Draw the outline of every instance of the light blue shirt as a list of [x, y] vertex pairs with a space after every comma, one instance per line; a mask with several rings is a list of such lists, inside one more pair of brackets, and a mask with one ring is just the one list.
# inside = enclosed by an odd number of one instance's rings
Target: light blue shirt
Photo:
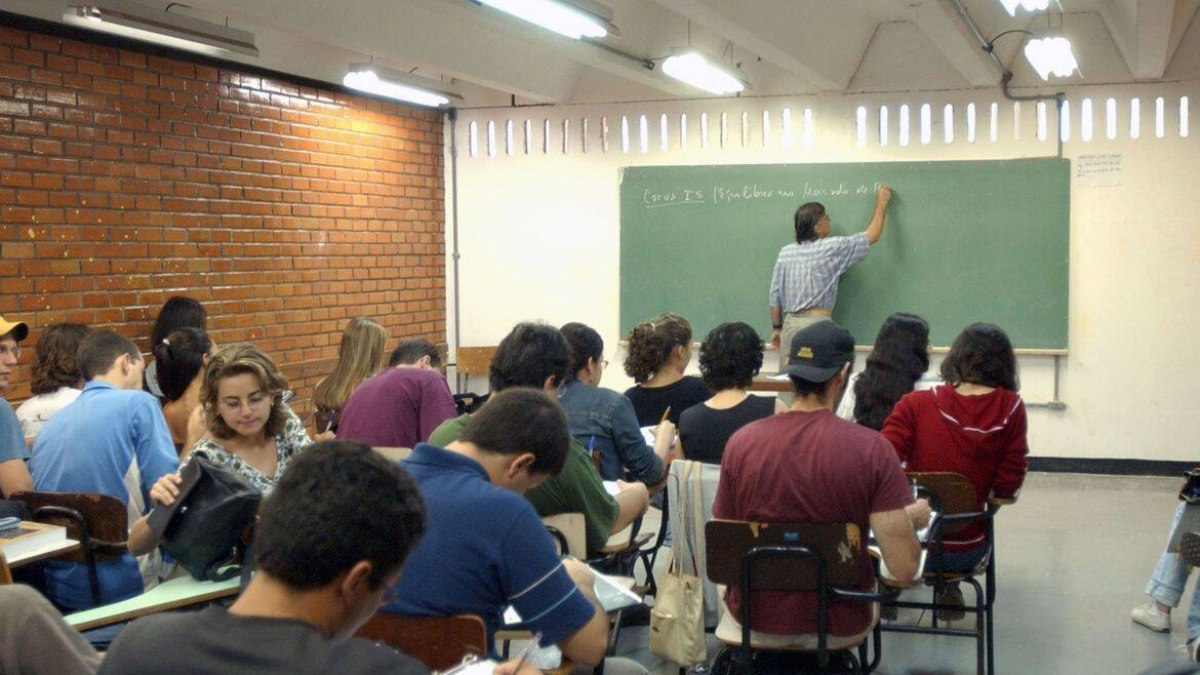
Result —
[[869, 243], [865, 231], [854, 235], [841, 237], [829, 237], [807, 241], [802, 244], [791, 243], [781, 249], [774, 268], [769, 295], [769, 306], [780, 307], [783, 312], [792, 313], [815, 308], [834, 309], [840, 276], [852, 266], [866, 257], [869, 250]]
[[29, 455], [21, 430], [20, 423], [11, 405], [4, 399], [0, 399], [0, 462], [16, 459], [27, 459]]
[[[178, 469], [178, 457], [158, 401], [147, 392], [118, 389], [105, 382], [93, 381], [87, 384], [78, 398], [55, 414], [37, 436], [29, 466], [36, 491], [99, 493], [114, 496], [127, 506], [130, 525], [147, 512], [150, 504], [149, 490], [159, 478]], [[47, 595], [59, 604], [71, 609], [80, 609], [92, 606], [86, 566], [78, 563], [48, 562], [46, 566]], [[143, 591], [142, 577], [136, 561], [127, 553], [123, 559], [98, 565], [103, 593], [102, 602], [112, 602], [139, 594]]]

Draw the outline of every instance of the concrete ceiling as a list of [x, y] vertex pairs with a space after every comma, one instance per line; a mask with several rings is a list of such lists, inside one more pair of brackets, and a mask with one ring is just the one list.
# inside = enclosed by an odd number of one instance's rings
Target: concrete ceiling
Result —
[[[323, 81], [339, 82], [349, 62], [368, 60], [460, 85], [466, 96], [465, 107], [527, 103], [581, 103], [704, 97], [702, 93], [644, 66], [644, 61], [660, 59], [689, 44], [738, 67], [751, 85], [750, 95], [784, 95], [997, 87], [1001, 72], [982, 50], [954, 0], [601, 0], [612, 9], [621, 36], [605, 38], [600, 45], [571, 41], [467, 0], [187, 0], [187, 7], [175, 6], [172, 10], [256, 33], [260, 57], [235, 57], [239, 61]], [[1013, 87], [1053, 89], [1088, 84], [1200, 79], [1200, 19], [1196, 19], [1200, 0], [1063, 0], [1048, 13], [1007, 15], [997, 0], [959, 0], [985, 39], [1009, 30], [1059, 30], [1073, 40], [1081, 74], [1045, 85], [1027, 65], [1020, 50], [1027, 36], [1018, 32], [998, 39], [995, 54], [1014, 72]], [[64, 0], [0, 0], [0, 10], [61, 22]], [[167, 7], [168, 2], [142, 0], [147, 5]]]

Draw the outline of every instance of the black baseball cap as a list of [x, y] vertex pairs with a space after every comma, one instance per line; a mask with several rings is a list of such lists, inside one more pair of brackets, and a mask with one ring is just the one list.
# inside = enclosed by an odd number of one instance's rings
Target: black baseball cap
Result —
[[833, 321], [820, 321], [797, 332], [792, 339], [787, 365], [781, 372], [811, 382], [825, 382], [838, 373], [845, 365], [853, 360], [855, 343], [851, 334]]

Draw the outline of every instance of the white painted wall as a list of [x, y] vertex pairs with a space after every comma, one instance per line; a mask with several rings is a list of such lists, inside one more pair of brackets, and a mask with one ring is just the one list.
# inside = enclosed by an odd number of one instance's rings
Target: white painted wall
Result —
[[[1036, 105], [1024, 103], [1018, 112], [995, 91], [967, 91], [490, 109], [463, 112], [457, 121], [461, 345], [495, 345], [518, 320], [583, 321], [602, 333], [612, 365], [603, 384], [620, 391], [631, 383], [618, 366], [619, 181], [621, 168], [633, 165], [978, 160], [1055, 155], [1055, 112], [1050, 102], [1046, 139], [1036, 137]], [[1060, 396], [1066, 411], [1030, 410], [1031, 452], [1043, 456], [1180, 460], [1195, 458], [1195, 383], [1200, 377], [1200, 317], [1197, 288], [1200, 284], [1199, 139], [1200, 80], [1178, 83], [1082, 88], [1069, 93], [1071, 134], [1063, 149], [1075, 166], [1082, 155], [1116, 154], [1122, 168], [1108, 187], [1072, 180], [1069, 356], [1060, 359]], [[1054, 383], [1054, 361], [1046, 357], [1021, 358], [1022, 394], [1031, 404], [1052, 399]], [[915, 124], [921, 103], [932, 104], [932, 143], [921, 145], [916, 128], [907, 146], [898, 145], [898, 106], [908, 104]], [[1086, 96], [1093, 99], [1094, 137], [1088, 142], [1080, 139], [1081, 103]], [[860, 105], [868, 107], [868, 143], [859, 146], [855, 131], [855, 109]], [[1117, 100], [1117, 138], [1106, 138], [1105, 98]], [[1140, 138], [1129, 137], [1129, 100], [1141, 99]], [[947, 102], [955, 106], [954, 142], [944, 142], [942, 111]], [[1180, 138], [1178, 112], [1181, 95], [1190, 99], [1189, 136]], [[978, 118], [976, 142], [968, 142], [963, 111], [974, 102]], [[1154, 98], [1166, 99], [1165, 135], [1155, 137]], [[889, 106], [889, 143], [878, 143], [878, 108]], [[781, 120], [784, 107], [792, 111], [792, 146], [784, 147]], [[638, 149], [638, 122], [644, 113], [649, 124], [649, 149]], [[999, 103], [998, 141], [989, 140], [991, 103]], [[668, 149], [660, 149], [660, 114], [668, 114]], [[814, 119], [811, 142], [806, 142], [802, 120], [807, 107]], [[622, 117], [629, 119], [631, 148], [622, 152]], [[514, 123], [514, 155], [506, 154], [506, 122]], [[708, 145], [701, 147], [700, 113], [708, 114]], [[532, 121], [531, 152], [525, 155], [524, 120]], [[488, 122], [495, 124], [495, 156], [488, 156]], [[472, 158], [469, 141], [472, 122], [478, 130], [477, 152]], [[680, 144], [680, 114], [687, 114], [687, 144]], [[727, 141], [721, 148], [720, 115], [727, 114]], [[550, 120], [549, 152], [544, 152], [543, 121]], [[770, 133], [763, 142], [762, 112], [769, 113]], [[762, 275], [765, 296], [770, 270], [738, 272]], [[963, 274], [982, 261], [963, 260]], [[487, 385], [476, 379], [469, 387], [481, 392]], [[448, 208], [448, 242], [455, 214]], [[456, 326], [447, 327], [453, 351]], [[605, 149], [601, 128], [609, 127]], [[568, 124], [565, 153], [563, 123]], [[865, 344], [874, 336], [857, 336]]]

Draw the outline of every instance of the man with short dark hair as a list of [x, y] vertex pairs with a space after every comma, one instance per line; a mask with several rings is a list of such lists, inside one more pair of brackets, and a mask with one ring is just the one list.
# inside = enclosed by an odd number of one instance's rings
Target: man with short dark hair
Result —
[[[596, 552], [604, 546], [611, 535], [622, 530], [648, 509], [649, 492], [643, 483], [620, 484], [623, 489], [614, 497], [607, 492], [586, 449], [574, 437], [562, 472], [525, 493], [541, 516], [578, 512], [584, 516], [588, 552]], [[544, 324], [520, 323], [500, 343], [491, 362], [489, 377], [492, 394], [518, 387], [538, 388], [553, 395], [565, 381], [572, 365], [571, 348], [559, 330]], [[463, 436], [473, 416], [465, 414], [441, 424], [430, 437], [430, 443], [442, 447]]]
[[421, 338], [401, 342], [393, 352], [390, 367], [360, 384], [346, 401], [339, 418], [337, 438], [355, 440], [377, 447], [410, 448], [427, 439], [437, 426], [455, 415], [456, 407], [445, 378], [440, 369], [440, 356], [434, 346]]
[[31, 490], [33, 484], [26, 462], [30, 455], [22, 434], [20, 423], [12, 407], [4, 396], [8, 389], [17, 366], [21, 349], [19, 343], [28, 336], [28, 326], [23, 322], [11, 322], [0, 315], [0, 498], [5, 498], [17, 492]]
[[[832, 321], [822, 321], [797, 332], [791, 344], [785, 372], [792, 382], [796, 397], [790, 410], [746, 425], [730, 438], [723, 454], [721, 475], [712, 511], [715, 518], [767, 522], [856, 523], [862, 532], [873, 529], [885, 563], [895, 578], [908, 580], [916, 576], [919, 547], [914, 534], [914, 525], [924, 526], [930, 516], [926, 500], [915, 501], [893, 448], [880, 433], [838, 418], [833, 411], [842, 395], [854, 356], [854, 342], [849, 333]], [[816, 593], [760, 591], [753, 594], [752, 629], [760, 642], [779, 647], [816, 649]], [[876, 620], [867, 602], [831, 601], [829, 607], [831, 648], [857, 644], [872, 628]], [[740, 640], [741, 628], [737, 621], [743, 599], [737, 589], [728, 589], [725, 598], [728, 608], [716, 632], [721, 639]], [[864, 546], [858, 554], [866, 591], [874, 584], [874, 575]]]
[[551, 538], [531, 504], [520, 495], [558, 473], [567, 461], [570, 438], [565, 414], [555, 401], [537, 389], [514, 388], [494, 394], [459, 438], [444, 449], [420, 443], [402, 464], [419, 485], [429, 515], [429, 529], [396, 588], [396, 599], [384, 609], [407, 615], [442, 616], [469, 613], [483, 618], [491, 646], [504, 608], [511, 604], [531, 630], [542, 632], [542, 644], [557, 644], [566, 658], [581, 664], [597, 664], [603, 657], [607, 643], [608, 619], [595, 600], [591, 570], [576, 560], [559, 560]]
[[103, 661], [101, 673], [122, 674], [166, 672], [188, 675], [215, 673], [386, 673], [418, 675], [428, 672], [423, 665], [391, 648], [350, 637], [377, 609], [425, 530], [425, 513], [417, 488], [405, 472], [361, 443], [334, 440], [318, 443], [296, 458], [260, 509], [254, 544], [256, 574], [229, 610], [215, 606], [196, 612], [162, 614], [136, 621], [122, 631]]
[[[76, 359], [87, 384], [78, 398], [55, 414], [38, 435], [29, 466], [37, 491], [98, 493], [113, 496], [125, 504], [129, 515], [129, 552], [117, 560], [97, 563], [102, 605], [132, 597], [158, 584], [159, 560], [148, 527], [134, 525], [151, 507], [149, 491], [158, 479], [177, 470], [179, 460], [157, 399], [141, 390], [144, 365], [141, 353], [130, 340], [111, 331], [95, 331], [81, 342]], [[47, 560], [45, 567], [47, 596], [58, 605], [72, 611], [94, 606], [86, 564]]]

